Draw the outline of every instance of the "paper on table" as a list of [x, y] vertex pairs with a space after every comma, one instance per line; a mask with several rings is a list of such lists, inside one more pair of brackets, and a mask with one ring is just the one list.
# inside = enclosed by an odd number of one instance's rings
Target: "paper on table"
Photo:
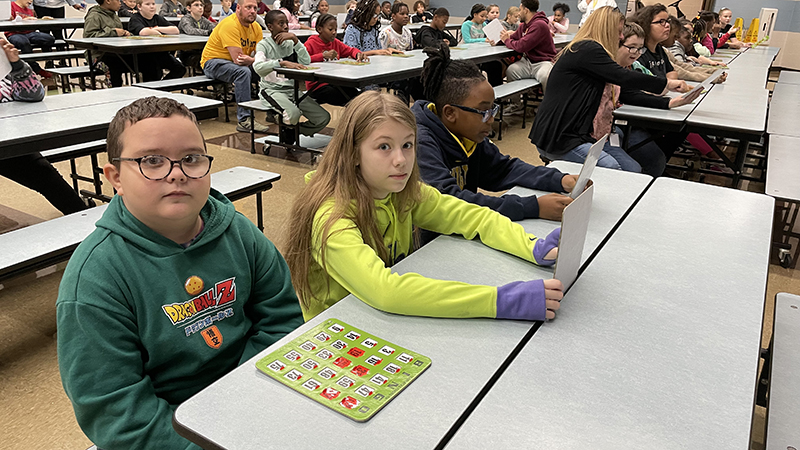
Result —
[[568, 290], [577, 277], [581, 265], [582, 253], [585, 242], [591, 210], [594, 185], [588, 188], [576, 199], [566, 207], [563, 213], [557, 259], [553, 277], [562, 282], [564, 291]]
[[4, 79], [11, 71], [11, 65], [9, 61], [5, 52], [0, 50], [0, 79]]
[[504, 29], [500, 20], [499, 19], [495, 19], [482, 29], [487, 38], [495, 42], [500, 42], [500, 32]]

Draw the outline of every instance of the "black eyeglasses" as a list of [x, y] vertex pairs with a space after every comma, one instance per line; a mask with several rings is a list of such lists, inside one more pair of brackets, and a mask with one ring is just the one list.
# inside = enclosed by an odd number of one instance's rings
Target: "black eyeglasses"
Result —
[[629, 52], [630, 53], [634, 54], [636, 53], [640, 54], [640, 55], [645, 53], [646, 49], [646, 47], [638, 47], [630, 46], [623, 44], [621, 44], [621, 46], [627, 48]]
[[203, 178], [209, 173], [213, 157], [208, 155], [200, 154], [189, 154], [176, 161], [161, 155], [149, 155], [137, 158], [113, 158], [111, 162], [122, 161], [133, 161], [137, 163], [142, 174], [147, 179], [156, 181], [166, 179], [171, 172], [175, 164], [178, 164], [181, 170], [188, 178], [195, 179]]
[[452, 104], [450, 105], [465, 111], [474, 113], [482, 115], [482, 122], [486, 123], [493, 117], [499, 112], [500, 105], [496, 104], [493, 105], [492, 109], [484, 110], [480, 110], [464, 106]]
[[651, 24], [658, 24], [662, 26], [662, 27], [666, 27], [669, 26], [669, 20], [667, 19], [663, 19], [656, 21], [652, 21]]

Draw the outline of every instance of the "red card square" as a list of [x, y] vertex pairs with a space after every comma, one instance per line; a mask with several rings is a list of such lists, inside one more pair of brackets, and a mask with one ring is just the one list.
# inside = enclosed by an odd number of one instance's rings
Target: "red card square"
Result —
[[352, 369], [351, 372], [352, 373], [360, 377], [362, 377], [368, 374], [370, 370], [360, 365], [358, 365]]
[[341, 368], [345, 368], [350, 366], [351, 365], [351, 361], [350, 360], [343, 357], [340, 357], [335, 360], [333, 364]]
[[365, 353], [365, 351], [359, 348], [355, 347], [350, 350], [347, 353], [352, 356], [357, 358], [363, 356]]

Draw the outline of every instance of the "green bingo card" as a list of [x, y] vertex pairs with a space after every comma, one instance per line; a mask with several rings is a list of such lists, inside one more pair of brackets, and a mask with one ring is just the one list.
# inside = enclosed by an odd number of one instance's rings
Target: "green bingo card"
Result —
[[364, 422], [370, 419], [432, 364], [429, 358], [372, 335], [336, 319], [328, 319], [257, 362], [256, 367], [267, 375], [308, 397], [358, 422]]

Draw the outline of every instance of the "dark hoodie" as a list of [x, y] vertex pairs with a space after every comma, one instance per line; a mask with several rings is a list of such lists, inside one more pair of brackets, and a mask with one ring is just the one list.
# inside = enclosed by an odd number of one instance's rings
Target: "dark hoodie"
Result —
[[538, 199], [534, 196], [522, 197], [515, 195], [505, 195], [501, 197], [488, 196], [477, 192], [478, 188], [490, 191], [501, 191], [517, 186], [554, 192], [563, 192], [561, 181], [564, 175], [557, 169], [531, 165], [521, 160], [501, 154], [498, 148], [487, 138], [477, 144], [469, 155], [432, 110], [433, 104], [420, 100], [411, 107], [417, 120], [418, 137], [417, 159], [423, 181], [436, 188], [444, 194], [448, 194], [469, 202], [488, 207], [514, 220], [539, 217]]
[[532, 19], [525, 24], [521, 24], [511, 37], [504, 42], [507, 47], [519, 53], [523, 54], [533, 63], [545, 61], [552, 61], [556, 54], [555, 46], [550, 31], [548, 18], [544, 12], [539, 11], [534, 14]]
[[100, 448], [198, 448], [177, 434], [171, 424], [173, 411], [178, 405], [303, 323], [299, 302], [292, 287], [288, 267], [272, 243], [220, 193], [213, 190], [200, 214], [205, 226], [191, 245], [186, 248], [153, 231], [130, 213], [119, 196], [115, 196], [91, 235], [78, 246], [64, 273], [57, 300], [58, 360], [62, 381], [82, 430]]

